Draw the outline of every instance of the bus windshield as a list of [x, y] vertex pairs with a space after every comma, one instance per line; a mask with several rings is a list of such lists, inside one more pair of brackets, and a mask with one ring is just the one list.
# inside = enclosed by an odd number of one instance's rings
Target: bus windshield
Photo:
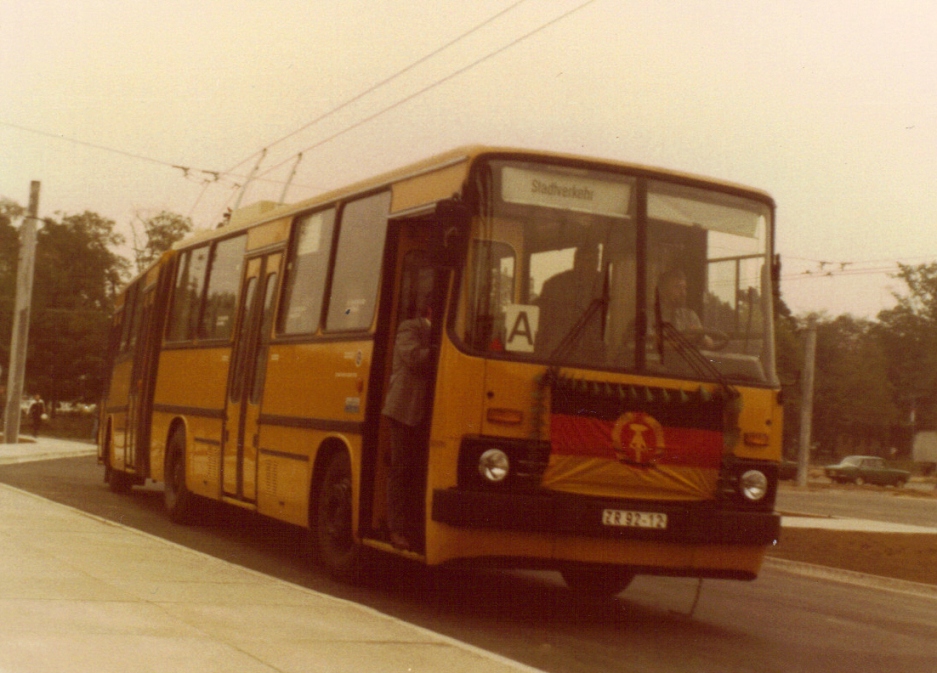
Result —
[[770, 275], [771, 204], [719, 190], [613, 172], [516, 161], [491, 161], [479, 176], [480, 212], [469, 249], [458, 332], [468, 347], [495, 355], [563, 366], [640, 372], [662, 376], [774, 384]]

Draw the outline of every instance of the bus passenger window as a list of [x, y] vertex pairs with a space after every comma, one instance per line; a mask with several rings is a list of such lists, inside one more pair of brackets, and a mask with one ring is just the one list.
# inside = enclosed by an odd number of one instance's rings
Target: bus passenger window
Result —
[[247, 236], [243, 234], [215, 244], [215, 248], [212, 252], [211, 267], [208, 272], [208, 282], [205, 288], [205, 307], [198, 336], [203, 339], [229, 339], [234, 328], [234, 314], [237, 303], [238, 289], [241, 283], [241, 271], [244, 260], [244, 251], [247, 245]]
[[136, 304], [136, 296], [138, 291], [139, 285], [133, 285], [127, 289], [125, 296], [124, 313], [124, 319], [122, 328], [121, 345], [120, 349], [123, 353], [131, 349], [134, 336], [133, 331], [134, 317], [136, 312], [135, 308]]
[[294, 232], [294, 240], [286, 278], [280, 328], [281, 332], [292, 334], [314, 333], [318, 328], [321, 316], [326, 276], [328, 269], [335, 216], [335, 209], [330, 209], [304, 216], [297, 221]]
[[387, 216], [390, 204], [390, 191], [347, 203], [342, 212], [337, 252], [326, 325], [327, 331], [343, 331], [366, 330], [371, 326], [377, 298], [387, 227]]
[[208, 259], [208, 246], [203, 246], [186, 252], [181, 255], [178, 263], [173, 301], [167, 334], [167, 341], [186, 341], [194, 339]]

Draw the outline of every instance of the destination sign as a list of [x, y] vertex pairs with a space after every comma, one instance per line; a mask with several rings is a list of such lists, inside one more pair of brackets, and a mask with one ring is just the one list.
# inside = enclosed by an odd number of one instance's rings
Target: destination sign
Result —
[[502, 171], [502, 199], [509, 203], [530, 205], [617, 217], [626, 217], [632, 187], [629, 183], [598, 179], [586, 176], [534, 170], [512, 166], [503, 166]]

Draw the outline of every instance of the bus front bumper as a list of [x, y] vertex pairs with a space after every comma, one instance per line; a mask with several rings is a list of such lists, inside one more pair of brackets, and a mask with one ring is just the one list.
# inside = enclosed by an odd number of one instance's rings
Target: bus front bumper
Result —
[[[777, 541], [780, 531], [780, 516], [773, 512], [722, 508], [715, 502], [689, 502], [613, 500], [562, 493], [504, 493], [450, 489], [438, 489], [433, 492], [432, 521], [458, 527], [636, 539], [663, 542], [706, 544], [765, 545]], [[666, 526], [608, 525], [606, 510], [653, 515], [666, 514]], [[654, 516], [649, 519], [659, 524], [663, 518]]]

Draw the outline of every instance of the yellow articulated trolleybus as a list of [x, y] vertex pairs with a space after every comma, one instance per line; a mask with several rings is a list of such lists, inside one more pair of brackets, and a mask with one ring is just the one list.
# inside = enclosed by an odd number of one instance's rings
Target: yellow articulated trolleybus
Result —
[[[471, 147], [294, 205], [257, 204], [235, 213], [227, 226], [184, 240], [128, 286], [118, 301], [112, 329], [110, 378], [100, 429], [100, 457], [109, 486], [119, 492], [150, 479], [165, 483], [165, 504], [173, 521], [188, 520], [210, 499], [310, 529], [320, 561], [336, 576], [352, 577], [364, 546], [436, 566], [455, 562], [558, 569], [574, 590], [616, 593], [637, 574], [753, 579], [780, 529], [774, 508], [781, 451], [782, 414], [773, 345], [773, 200], [758, 190], [642, 166], [530, 151]], [[389, 386], [398, 325], [418, 315], [431, 316], [427, 410], [407, 438], [420, 457], [412, 475], [419, 511], [412, 514], [416, 537], [405, 551], [390, 544], [387, 497], [391, 428], [381, 409]]]

